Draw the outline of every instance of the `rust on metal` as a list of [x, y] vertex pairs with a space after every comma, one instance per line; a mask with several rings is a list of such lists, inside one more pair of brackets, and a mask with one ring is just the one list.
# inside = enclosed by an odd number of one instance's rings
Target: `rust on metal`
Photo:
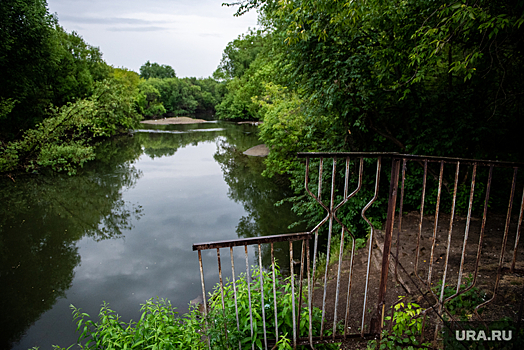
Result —
[[[253, 322], [251, 296], [251, 275], [249, 265], [248, 252], [248, 248], [247, 244], [244, 245], [245, 249], [246, 269], [246, 280], [248, 288], [248, 298], [249, 314], [250, 320], [251, 340], [253, 337]], [[252, 342], [252, 349], [254, 350], [254, 342]]]
[[446, 299], [451, 300], [452, 298], [461, 294], [460, 291], [462, 280], [463, 270], [466, 253], [466, 247], [469, 235], [471, 219], [472, 208], [473, 204], [476, 175], [477, 164], [473, 164], [473, 169], [470, 192], [468, 211], [467, 218], [466, 226], [464, 236], [463, 246], [460, 265], [456, 293]]
[[[266, 322], [265, 317], [265, 311], [264, 290], [264, 282], [262, 264], [262, 257], [261, 244], [258, 244], [259, 268], [259, 278], [260, 282], [261, 298], [262, 324], [263, 328], [264, 340], [265, 349], [267, 350], [268, 345], [267, 344]], [[292, 244], [291, 241], [290, 244]]]
[[422, 231], [424, 211], [425, 195], [426, 190], [427, 172], [427, 167], [428, 163], [426, 159], [424, 162], [424, 170], [423, 177], [422, 190], [420, 210], [420, 217], [418, 234], [417, 239], [416, 253], [415, 257], [414, 268], [414, 273], [415, 275], [421, 283], [424, 283], [422, 279], [418, 273], [418, 267], [420, 252], [420, 244]]
[[451, 249], [451, 243], [455, 210], [457, 194], [458, 183], [460, 167], [460, 162], [457, 162], [456, 166], [454, 186], [452, 204], [451, 214], [449, 227], [448, 234], [446, 250], [446, 255], [444, 263], [444, 270], [442, 280], [442, 285], [440, 294], [439, 299], [439, 312], [442, 312], [442, 309], [444, 301], [444, 293], [446, 282], [447, 275], [448, 271], [448, 267], [449, 257]]
[[501, 275], [502, 275], [503, 269], [504, 256], [505, 252], [508, 235], [512, 208], [515, 190], [517, 173], [518, 168], [515, 167], [514, 170], [512, 183], [510, 195], [508, 204], [508, 208], [505, 225], [503, 240], [500, 254], [497, 274], [494, 288], [492, 297], [488, 300], [482, 303], [475, 308], [475, 312], [478, 316], [478, 310], [488, 304], [492, 302], [495, 298], [497, 294], [498, 289]]
[[[433, 234], [431, 250], [429, 264], [428, 277], [427, 282], [428, 288], [431, 284], [432, 272], [433, 265], [434, 253], [437, 237], [437, 233], [439, 214], [440, 205], [441, 199], [441, 195], [443, 176], [444, 163], [442, 160], [440, 163], [439, 183], [438, 185], [437, 200], [435, 212], [435, 217]], [[430, 293], [434, 294], [432, 290], [430, 289]]]
[[[232, 272], [232, 276], [233, 290], [234, 298], [235, 310], [237, 326], [237, 331], [240, 331], [239, 322], [239, 315], [238, 311], [237, 294], [236, 282], [235, 273], [234, 262], [233, 247], [230, 247], [230, 253]], [[241, 343], [239, 340], [239, 349], [241, 350]]]
[[511, 271], [512, 273], [515, 269], [515, 265], [517, 256], [517, 252], [520, 236], [523, 218], [524, 212], [524, 189], [523, 191], [520, 212], [518, 222], [515, 240], [514, 250], [511, 267]]
[[294, 274], [293, 253], [293, 242], [290, 241], [289, 244], [290, 261], [291, 283], [291, 291], [292, 309], [292, 313], [293, 335], [293, 348], [296, 349], [297, 335], [296, 327], [295, 300], [295, 287]]
[[[220, 292], [223, 310], [226, 296], [222, 273], [220, 248], [230, 248], [232, 284], [237, 326], [240, 331], [238, 296], [233, 247], [244, 245], [250, 329], [252, 340], [258, 327], [263, 332], [265, 349], [273, 348], [282, 337], [278, 326], [280, 320], [277, 293], [290, 293], [291, 303], [289, 314], [282, 317], [291, 319], [293, 331], [293, 349], [305, 344], [314, 349], [315, 344], [336, 342], [345, 339], [360, 341], [380, 336], [382, 328], [391, 330], [394, 324], [394, 306], [417, 295], [426, 307], [420, 314], [424, 328], [428, 323], [428, 317], [436, 317], [435, 337], [444, 318], [454, 321], [447, 303], [474, 287], [479, 277], [479, 267], [486, 239], [486, 226], [491, 194], [497, 187], [492, 185], [495, 168], [513, 168], [513, 176], [494, 288], [491, 298], [475, 308], [475, 315], [481, 320], [478, 310], [494, 300], [501, 287], [501, 277], [508, 273], [524, 274], [524, 270], [517, 264], [519, 243], [524, 215], [524, 191], [520, 200], [518, 221], [512, 218], [512, 206], [522, 185], [517, 179], [518, 163], [483, 160], [369, 152], [345, 153], [303, 153], [298, 156], [306, 159], [304, 189], [323, 214], [316, 225], [306, 232], [200, 243], [192, 245], [198, 253], [202, 287], [204, 314], [208, 315], [202, 256], [202, 250], [216, 249]], [[361, 216], [369, 228], [367, 249], [363, 249], [362, 263], [355, 259], [357, 234], [347, 227], [342, 208], [360, 192], [364, 183], [374, 184], [374, 197], [362, 204]], [[418, 179], [416, 196], [420, 196], [420, 210], [416, 232], [416, 247], [412, 256], [401, 253], [404, 202], [412, 204], [413, 179], [406, 176], [411, 162], [423, 166], [423, 177]], [[378, 201], [383, 158], [391, 158], [387, 214], [383, 232], [376, 229], [367, 215], [367, 210]], [[274, 243], [287, 242], [288, 248], [280, 253], [289, 254], [290, 278], [286, 280], [289, 285], [277, 292], [277, 268]], [[422, 233], [426, 196], [435, 204], [433, 227], [428, 227], [430, 252], [428, 260], [421, 263], [426, 235]], [[322, 294], [314, 298], [315, 289], [320, 287], [315, 281], [318, 257], [325, 252], [328, 265], [331, 254], [339, 256], [336, 268], [326, 267], [323, 276]], [[455, 221], [460, 221], [459, 196], [471, 170], [471, 176], [464, 230], [456, 230]], [[480, 229], [472, 223], [475, 218], [471, 216], [479, 210], [475, 195], [477, 183], [484, 184], [486, 172], [481, 167], [488, 170]], [[400, 299], [392, 298], [393, 289], [387, 286], [396, 280], [408, 294]], [[377, 160], [373, 179], [371, 169], [364, 182], [364, 159]], [[266, 320], [273, 308], [275, 339], [269, 339]], [[248, 247], [257, 245], [258, 255], [253, 267], [249, 265]], [[261, 313], [253, 309], [252, 290], [260, 293]], [[449, 226], [441, 239], [439, 222], [444, 220], [450, 207]], [[365, 268], [365, 284], [354, 289], [356, 270], [363, 275]], [[337, 229], [340, 224], [340, 247], [332, 246], [331, 239]], [[313, 327], [313, 311], [315, 307], [321, 307], [318, 328]], [[468, 285], [463, 287], [464, 273], [473, 271], [473, 281]], [[270, 252], [272, 257], [268, 266], [263, 266], [262, 252]], [[452, 286], [453, 294], [447, 297], [444, 292], [445, 286]], [[298, 251], [296, 241], [301, 241], [300, 258], [294, 259]], [[346, 257], [343, 252], [349, 250], [347, 239], [351, 241], [351, 255]], [[251, 276], [257, 267], [260, 273], [255, 282]], [[272, 287], [263, 284], [266, 277], [272, 279]], [[324, 171], [324, 167], [331, 159], [332, 165], [330, 171]], [[438, 278], [441, 284], [437, 292], [433, 286]], [[516, 225], [515, 242], [508, 243], [513, 234]], [[475, 243], [476, 258], [469, 252]], [[370, 295], [378, 294], [378, 300], [371, 302]], [[519, 312], [524, 314], [524, 297]], [[470, 242], [477, 233], [479, 242]], [[350, 183], [357, 186], [350, 194]], [[378, 267], [371, 270], [372, 259]], [[361, 309], [351, 318], [354, 308]], [[373, 313], [367, 314], [370, 302]], [[347, 275], [347, 288], [342, 285]], [[452, 188], [447, 181], [454, 178]], [[256, 348], [253, 340], [250, 348]]]
[[278, 324], [278, 310], [277, 305], [276, 284], [276, 274], [275, 267], [274, 248], [274, 244], [272, 241], [271, 246], [271, 262], [272, 266], [273, 282], [273, 287], [274, 305], [275, 325], [276, 342], [277, 344], [279, 339]]
[[[394, 223], [395, 210], [397, 198], [398, 184], [400, 161], [399, 159], [394, 158], [392, 162], [388, 207], [386, 223], [386, 229], [384, 239], [381, 274], [376, 315], [376, 321], [372, 328], [372, 332], [379, 334], [381, 333], [383, 323], [381, 321], [384, 317], [383, 313], [384, 309], [387, 283], [389, 267], [389, 258], [390, 254]], [[370, 241], [370, 248], [374, 242]], [[371, 256], [371, 248], [369, 253]]]
[[401, 191], [399, 207], [399, 213], [398, 226], [396, 246], [395, 263], [395, 268], [394, 272], [395, 276], [395, 280], [399, 283], [398, 272], [399, 255], [400, 241], [400, 236], [402, 228], [403, 201], [404, 197], [405, 177], [407, 161], [404, 157], [402, 167], [402, 171], [401, 180], [402, 178], [401, 187]]
[[365, 327], [366, 309], [368, 293], [369, 280], [371, 260], [373, 244], [374, 232], [374, 226], [365, 215], [365, 213], [369, 208], [375, 202], [378, 197], [379, 186], [380, 178], [381, 162], [382, 158], [378, 156], [377, 161], [377, 165], [375, 185], [375, 190], [374, 197], [368, 203], [364, 208], [361, 213], [361, 217], [365, 220], [370, 227], [370, 236], [368, 240], [368, 253], [367, 266], [365, 288], [363, 306], [361, 328], [361, 335], [364, 336]]
[[258, 237], [240, 238], [236, 240], [227, 240], [193, 244], [193, 251], [200, 250], [204, 250], [240, 246], [261, 244], [275, 242], [302, 240], [310, 236], [312, 232], [304, 232], [300, 233], [296, 233], [277, 235], [266, 236]]

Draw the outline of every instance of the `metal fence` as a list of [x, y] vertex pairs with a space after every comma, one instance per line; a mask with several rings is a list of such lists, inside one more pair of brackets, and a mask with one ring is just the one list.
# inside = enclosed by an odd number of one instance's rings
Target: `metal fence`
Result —
[[[221, 297], [224, 306], [224, 283], [222, 277], [221, 249], [229, 247], [237, 328], [239, 324], [234, 254], [234, 246], [244, 250], [252, 337], [254, 312], [261, 315], [263, 331], [262, 348], [272, 348], [279, 338], [279, 326], [275, 269], [274, 245], [278, 242], [289, 242], [289, 278], [292, 307], [290, 311], [293, 326], [292, 347], [347, 340], [366, 340], [379, 336], [382, 330], [393, 327], [393, 306], [400, 302], [415, 301], [422, 306], [423, 338], [436, 340], [442, 319], [459, 320], [453, 301], [472, 289], [483, 293], [483, 298], [467, 318], [499, 317], [504, 313], [494, 301], [502, 292], [512, 295], [516, 305], [511, 311], [519, 327], [522, 319], [524, 296], [521, 278], [524, 274], [524, 254], [519, 244], [524, 207], [524, 191], [518, 207], [517, 197], [524, 187], [518, 171], [522, 164], [494, 161], [409, 155], [405, 154], [360, 152], [356, 153], [299, 153], [297, 157], [305, 159], [305, 190], [325, 212], [324, 218], [309, 232], [194, 244], [192, 249], [198, 251], [201, 275], [204, 312], [208, 312], [201, 250], [216, 249]], [[248, 258], [248, 246], [256, 246], [258, 253], [258, 268], [273, 274], [273, 286], [267, 291], [259, 273], [262, 310], [252, 310], [251, 288], [256, 288]], [[347, 220], [356, 207], [367, 229]], [[271, 263], [263, 267], [262, 257], [265, 246], [271, 249]], [[266, 318], [268, 296], [272, 296], [274, 321]], [[333, 247], [331, 243], [335, 230], [340, 230], [340, 245]], [[274, 324], [276, 337], [269, 339], [266, 323]], [[327, 264], [321, 276], [317, 271], [321, 255]], [[498, 313], [479, 313], [491, 305], [495, 305]], [[495, 209], [506, 207], [503, 217]], [[382, 228], [377, 227], [384, 215], [385, 223]], [[366, 246], [358, 248], [359, 237]], [[320, 315], [320, 320], [313, 318], [315, 311]], [[306, 329], [301, 318], [307, 316]], [[390, 168], [390, 175], [385, 174], [384, 168]], [[332, 255], [336, 263], [328, 264]]]

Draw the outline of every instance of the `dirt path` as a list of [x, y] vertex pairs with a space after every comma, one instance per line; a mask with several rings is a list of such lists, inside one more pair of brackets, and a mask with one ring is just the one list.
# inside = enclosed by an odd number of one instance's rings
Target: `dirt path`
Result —
[[[476, 270], [475, 287], [479, 296], [478, 302], [488, 301], [494, 296], [498, 269], [505, 229], [505, 215], [488, 215], [477, 266], [482, 219], [472, 218], [466, 240], [467, 219], [463, 217], [454, 217], [449, 246], [449, 257], [447, 253], [450, 222], [450, 215], [440, 215], [435, 229], [434, 216], [424, 216], [419, 241], [419, 231], [420, 217], [419, 213], [403, 214], [401, 232], [398, 234], [398, 217], [396, 218], [392, 244], [385, 310], [391, 310], [391, 305], [398, 301], [398, 296], [409, 296], [407, 301], [416, 302], [427, 310], [427, 324], [434, 324], [439, 318], [434, 311], [437, 300], [433, 294], [440, 297], [440, 290], [437, 286], [443, 280], [447, 257], [446, 285], [452, 295], [456, 290], [462, 263], [462, 285], [461, 294], [464, 289], [464, 281], [469, 284], [474, 280]], [[347, 300], [350, 265], [350, 255], [343, 258], [341, 265], [341, 274], [338, 292], [337, 321], [344, 321], [348, 309], [348, 334], [360, 332], [363, 317], [366, 331], [370, 321], [374, 316], [377, 305], [384, 236], [384, 231], [375, 231], [372, 253], [369, 259], [369, 277], [367, 273], [369, 246], [359, 249], [355, 255], [351, 284], [350, 303], [347, 309]], [[507, 316], [516, 320], [523, 293], [524, 279], [524, 248], [517, 249], [515, 268], [514, 272], [509, 271], [512, 263], [518, 219], [514, 217], [509, 226], [502, 273], [495, 297], [484, 309], [480, 316], [485, 320], [497, 320]], [[330, 266], [325, 300], [326, 327], [333, 327], [337, 286], [338, 263]], [[322, 308], [324, 288], [323, 282], [321, 278], [316, 284], [313, 301], [315, 306]], [[343, 342], [342, 349], [350, 349], [365, 348], [365, 342], [353, 342]], [[398, 246], [399, 263], [395, 277], [395, 258]], [[476, 319], [472, 310], [467, 310], [466, 317], [470, 319]], [[430, 289], [427, 284], [430, 266], [431, 270]], [[365, 284], [369, 286], [365, 294]]]

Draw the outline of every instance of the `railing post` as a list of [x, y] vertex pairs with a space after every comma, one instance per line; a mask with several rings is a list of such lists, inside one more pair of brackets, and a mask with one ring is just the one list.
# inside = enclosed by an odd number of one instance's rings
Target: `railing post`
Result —
[[385, 311], [385, 300], [387, 283], [389, 266], [389, 259], [391, 248], [392, 237], [398, 189], [398, 184], [400, 165], [400, 158], [393, 158], [392, 164], [387, 216], [386, 226], [383, 251], [381, 271], [381, 276], [378, 297], [377, 310], [371, 324], [371, 333], [380, 334], [382, 330]]

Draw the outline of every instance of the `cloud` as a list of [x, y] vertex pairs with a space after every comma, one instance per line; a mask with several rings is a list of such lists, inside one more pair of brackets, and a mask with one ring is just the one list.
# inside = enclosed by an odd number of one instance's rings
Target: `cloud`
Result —
[[59, 21], [69, 22], [89, 24], [99, 24], [116, 25], [120, 24], [137, 25], [143, 25], [147, 24], [158, 23], [158, 21], [153, 22], [153, 21], [131, 18], [112, 17], [110, 18], [100, 18], [77, 16], [71, 16], [65, 15], [63, 16], [59, 16]]
[[203, 37], [221, 37], [221, 35], [217, 33], [201, 33], [199, 34], [198, 35], [198, 36]]
[[113, 27], [107, 28], [107, 30], [115, 32], [144, 32], [159, 31], [163, 31], [168, 29], [168, 28], [153, 26], [148, 26], [146, 27]]

